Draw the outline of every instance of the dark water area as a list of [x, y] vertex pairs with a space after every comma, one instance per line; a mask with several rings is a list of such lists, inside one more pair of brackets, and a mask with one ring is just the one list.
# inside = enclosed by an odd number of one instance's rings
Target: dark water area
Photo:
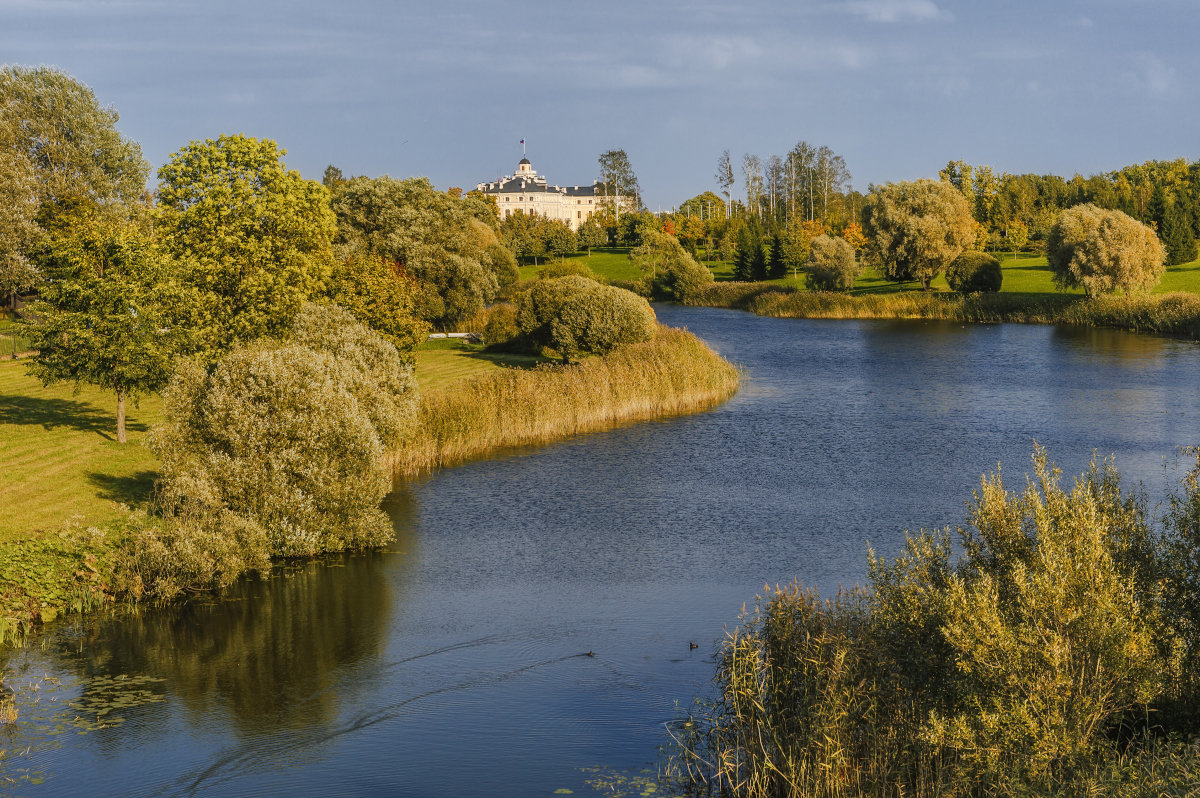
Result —
[[278, 795], [525, 796], [595, 793], [588, 781], [639, 776], [669, 740], [664, 725], [709, 688], [717, 641], [763, 586], [797, 579], [826, 593], [864, 580], [867, 546], [894, 555], [908, 530], [959, 523], [980, 476], [1000, 464], [1010, 489], [1022, 487], [1036, 439], [1070, 478], [1084, 469], [1093, 452], [1116, 455], [1119, 468], [1157, 502], [1178, 474], [1174, 448], [1200, 441], [1200, 348], [1192, 343], [1099, 330], [934, 323], [776, 320], [731, 311], [659, 307], [661, 321], [691, 329], [746, 371], [739, 395], [709, 413], [616, 429], [470, 463], [397, 488], [388, 503], [398, 537], [388, 551], [295, 566], [268, 580], [246, 582], [224, 599], [130, 617], [59, 624], [36, 647], [9, 656], [8, 683], [17, 688], [21, 721], [1, 741], [11, 793], [23, 795]]

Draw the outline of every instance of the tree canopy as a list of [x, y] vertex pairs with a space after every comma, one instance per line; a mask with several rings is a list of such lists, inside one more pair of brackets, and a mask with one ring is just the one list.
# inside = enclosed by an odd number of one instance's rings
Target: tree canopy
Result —
[[888, 279], [898, 282], [919, 280], [926, 291], [932, 280], [959, 254], [973, 245], [975, 238], [975, 224], [965, 198], [950, 183], [928, 180], [888, 184], [878, 188], [868, 197], [863, 209], [863, 225], [869, 240], [868, 251]]
[[1149, 227], [1119, 211], [1102, 209], [1090, 203], [1067, 209], [1051, 229], [1047, 242], [1047, 261], [1060, 287], [1082, 287], [1088, 296], [1120, 290], [1127, 294], [1136, 290], [1149, 289], [1159, 281], [1165, 271], [1165, 251], [1155, 232]]
[[199, 335], [199, 346], [213, 352], [265, 335], [281, 335], [305, 301], [322, 290], [333, 260], [332, 241], [337, 227], [325, 187], [286, 168], [281, 157], [286, 154], [274, 141], [235, 135], [200, 142], [194, 141], [174, 154], [159, 172], [158, 227], [164, 246], [179, 261], [182, 279], [195, 289], [190, 322]]
[[356, 247], [392, 262], [418, 282], [417, 313], [427, 321], [446, 326], [473, 315], [496, 296], [501, 278], [509, 273], [508, 265], [488, 252], [499, 241], [488, 221], [494, 219], [494, 209], [482, 200], [471, 196], [457, 197], [436, 190], [426, 178], [395, 179], [385, 176], [378, 178], [357, 177], [342, 185], [331, 203], [337, 218], [339, 244], [345, 247]]
[[101, 106], [91, 89], [61, 70], [50, 67], [7, 66], [0, 69], [0, 151], [11, 150], [23, 155], [33, 167], [44, 221], [53, 216], [55, 207], [67, 207], [80, 201], [100, 203], [135, 201], [144, 194], [149, 168], [137, 143], [122, 136], [116, 128], [119, 117], [115, 110]]
[[66, 381], [92, 384], [114, 391], [117, 397], [117, 441], [125, 443], [125, 399], [160, 390], [168, 381], [174, 355], [182, 346], [183, 330], [170, 319], [169, 309], [175, 306], [177, 297], [167, 276], [166, 259], [153, 242], [149, 233], [133, 222], [101, 217], [82, 220], [72, 227], [72, 234], [56, 239], [45, 262], [48, 279], [40, 288], [39, 299], [28, 311], [28, 327], [38, 354], [30, 363], [30, 371], [45, 382]]
[[149, 168], [136, 143], [121, 136], [115, 127], [119, 117], [115, 110], [101, 106], [91, 89], [60, 70], [49, 67], [0, 66], [0, 209], [0, 297], [36, 286], [40, 278], [39, 263], [49, 243], [42, 240], [46, 231], [57, 232], [63, 217], [79, 216], [88, 207], [131, 204], [143, 197]]
[[607, 203], [611, 205], [618, 218], [623, 205], [638, 211], [641, 207], [640, 186], [628, 156], [623, 149], [607, 150], [598, 157], [600, 172], [600, 184], [598, 188]]

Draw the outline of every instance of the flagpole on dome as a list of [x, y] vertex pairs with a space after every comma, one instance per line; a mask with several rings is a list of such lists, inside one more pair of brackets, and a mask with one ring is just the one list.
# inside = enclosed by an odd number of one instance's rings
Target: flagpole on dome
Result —
[[526, 151], [526, 143], [524, 138], [520, 139], [520, 143], [522, 146], [523, 153], [523, 158], [527, 158]]

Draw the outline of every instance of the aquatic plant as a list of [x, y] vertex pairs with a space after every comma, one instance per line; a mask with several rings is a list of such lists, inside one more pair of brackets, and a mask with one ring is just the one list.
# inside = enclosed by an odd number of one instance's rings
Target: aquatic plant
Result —
[[1154, 529], [1138, 494], [1124, 492], [1112, 461], [1097, 462], [1069, 488], [1060, 485], [1059, 473], [1038, 449], [1033, 476], [1020, 494], [1007, 492], [998, 474], [983, 478], [954, 548], [949, 532], [912, 534], [902, 554], [892, 562], [870, 556], [870, 586], [825, 600], [796, 584], [765, 590], [722, 646], [716, 678], [718, 697], [671, 728], [680, 746], [667, 773], [688, 791], [745, 796], [1126, 795], [1192, 794], [1200, 768], [1200, 752], [1178, 741], [1200, 731], [1195, 712], [1200, 682], [1194, 676], [1200, 633], [1195, 626], [1196, 507], [1200, 506], [1200, 480], [1192, 470], [1162, 527]]
[[454, 386], [452, 390], [426, 392], [422, 397], [414, 436], [387, 457], [394, 474], [408, 476], [475, 457], [499, 447], [534, 444], [631, 421], [694, 412], [721, 402], [737, 391], [738, 371], [689, 332], [659, 326], [652, 340], [623, 346], [602, 357], [593, 357], [568, 366], [546, 365], [533, 369], [507, 369]]

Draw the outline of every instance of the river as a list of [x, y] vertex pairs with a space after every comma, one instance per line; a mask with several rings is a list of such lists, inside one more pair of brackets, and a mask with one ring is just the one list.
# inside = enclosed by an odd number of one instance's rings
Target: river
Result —
[[476, 461], [397, 487], [387, 504], [398, 534], [388, 551], [290, 567], [272, 579], [245, 582], [224, 599], [126, 617], [57, 623], [35, 647], [8, 656], [8, 683], [18, 689], [20, 721], [2, 741], [11, 791], [23, 795], [278, 795], [527, 796], [596, 793], [588, 783], [606, 779], [637, 795], [668, 736], [663, 726], [709, 689], [718, 640], [764, 585], [799, 580], [826, 593], [864, 580], [867, 547], [893, 555], [909, 530], [959, 523], [980, 475], [1001, 465], [1010, 489], [1022, 487], [1036, 439], [1070, 478], [1084, 469], [1093, 452], [1114, 453], [1126, 478], [1143, 482], [1153, 503], [1177, 476], [1173, 448], [1200, 441], [1200, 345], [1112, 331], [1012, 325], [966, 326], [951, 323], [776, 320], [728, 310], [658, 307], [661, 321], [691, 329], [746, 371], [743, 389], [731, 401], [705, 414], [625, 427]]

